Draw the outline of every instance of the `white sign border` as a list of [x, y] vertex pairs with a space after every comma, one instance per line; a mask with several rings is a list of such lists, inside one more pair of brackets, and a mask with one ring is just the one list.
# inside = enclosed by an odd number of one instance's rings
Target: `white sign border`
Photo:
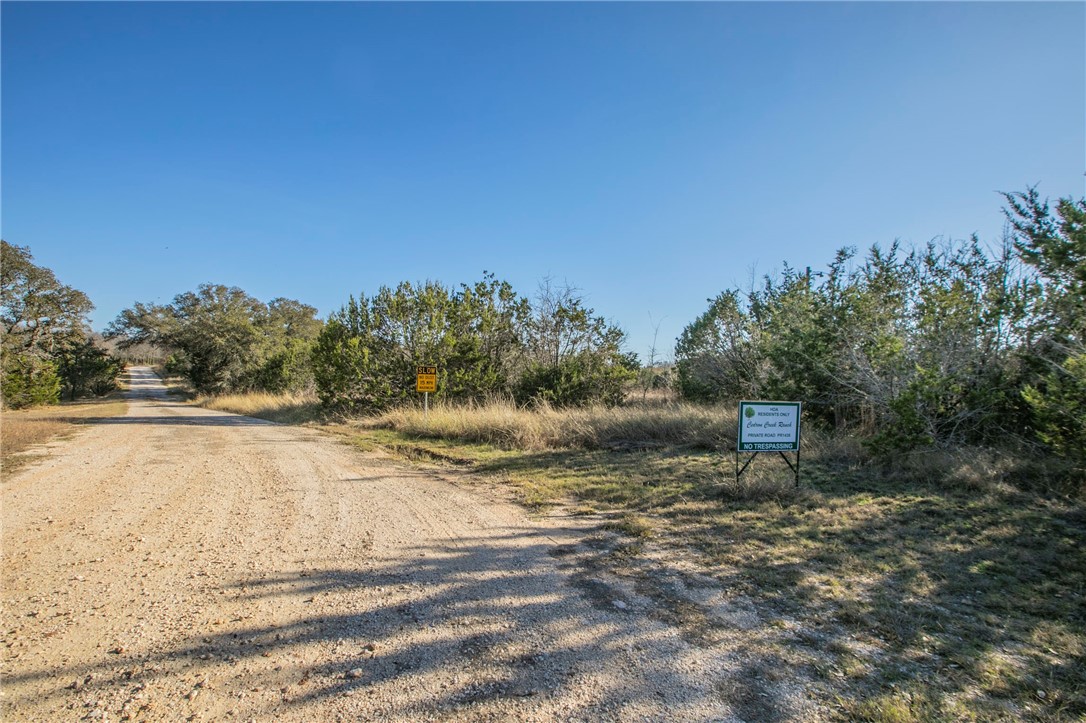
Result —
[[[741, 452], [799, 452], [801, 444], [801, 434], [802, 402], [791, 401], [741, 400], [739, 404], [737, 427], [737, 444], [736, 451]], [[743, 449], [743, 416], [745, 406], [761, 406], [787, 406], [796, 408], [796, 424], [794, 440], [788, 443], [778, 443], [789, 445], [783, 448], [775, 444], [762, 443], [765, 448], [761, 449]], [[757, 443], [747, 443], [753, 445]]]

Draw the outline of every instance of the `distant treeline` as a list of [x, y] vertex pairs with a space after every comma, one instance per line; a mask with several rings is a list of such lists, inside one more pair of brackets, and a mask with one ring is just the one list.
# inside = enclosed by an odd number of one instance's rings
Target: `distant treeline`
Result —
[[[790, 268], [752, 288], [721, 292], [677, 340], [675, 387], [685, 399], [720, 402], [747, 399], [802, 400], [808, 421], [861, 436], [875, 454], [890, 454], [934, 445], [1036, 443], [1080, 463], [1086, 456], [1086, 200], [1061, 199], [1052, 207], [1032, 189], [1006, 196], [1007, 233], [993, 251], [976, 239], [907, 249], [897, 243], [859, 255], [853, 248], [840, 250], [824, 272]], [[476, 401], [495, 397], [560, 406], [621, 403], [639, 371], [637, 355], [623, 352], [624, 332], [595, 313], [574, 289], [545, 281], [531, 298], [486, 272], [479, 282], [452, 287], [431, 281], [380, 288], [374, 295], [354, 297], [323, 322], [312, 307], [284, 297], [265, 303], [234, 287], [206, 284], [163, 305], [139, 303], [121, 313], [106, 333], [121, 354], [164, 362], [167, 371], [185, 376], [199, 393], [314, 391], [327, 409], [366, 414], [416, 400], [415, 365], [438, 367], [438, 399]], [[3, 243], [3, 401], [8, 407], [55, 401], [63, 388], [73, 395], [111, 388], [120, 363], [85, 329], [90, 300], [31, 262], [29, 250]], [[645, 388], [668, 377], [641, 372]]]
[[703, 400], [768, 399], [803, 400], [808, 419], [862, 435], [875, 452], [889, 453], [926, 447], [1037, 441], [1081, 462], [1086, 454], [1086, 200], [1061, 199], [1053, 209], [1034, 190], [1006, 196], [1007, 233], [993, 253], [986, 252], [976, 237], [965, 243], [931, 243], [920, 249], [872, 247], [861, 259], [852, 248], [839, 251], [825, 273], [788, 268], [756, 289], [726, 291], [710, 301], [709, 309], [683, 331], [676, 348], [679, 387], [684, 397]]
[[354, 298], [322, 324], [314, 308], [286, 298], [265, 304], [236, 288], [205, 284], [196, 291], [179, 295], [169, 305], [139, 304], [122, 312], [109, 328], [109, 337], [122, 339], [122, 346], [148, 344], [171, 350], [165, 370], [186, 376], [198, 392], [207, 393], [315, 390], [326, 408], [346, 412], [375, 412], [416, 398], [415, 367], [422, 364], [438, 367], [437, 398], [480, 401], [493, 396], [511, 397], [524, 403], [540, 399], [559, 406], [593, 403], [617, 404], [637, 369], [636, 356], [622, 353], [623, 331], [596, 315], [573, 289], [545, 282], [531, 301], [517, 294], [508, 283], [486, 273], [481, 281], [454, 289], [433, 281], [381, 288], [371, 297]]
[[324, 324], [316, 318], [316, 308], [294, 300], [279, 297], [265, 304], [237, 287], [203, 284], [196, 291], [178, 294], [171, 303], [165, 305], [137, 303], [131, 308], [123, 310], [107, 329], [107, 337], [116, 341], [121, 349], [158, 348], [165, 352], [164, 368], [167, 373], [186, 377], [196, 391], [209, 394], [258, 390], [275, 392], [302, 389], [312, 385], [311, 349]]

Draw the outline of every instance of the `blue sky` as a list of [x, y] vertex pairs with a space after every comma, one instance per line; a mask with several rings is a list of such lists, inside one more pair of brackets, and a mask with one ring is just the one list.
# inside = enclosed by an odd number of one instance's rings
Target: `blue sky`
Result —
[[581, 288], [592, 307], [630, 332], [630, 348], [645, 357], [658, 322], [660, 348], [668, 355], [677, 334], [708, 306], [705, 299], [782, 265], [825, 267], [838, 247], [968, 237], [997, 241], [1003, 228], [1000, 192], [1035, 184], [1050, 197], [1083, 196], [1086, 166], [1086, 5], [1079, 3], [698, 3], [685, 4], [4, 3], [2, 18], [2, 234], [93, 300], [95, 329], [136, 301], [165, 301], [204, 282], [233, 284], [266, 301], [281, 295], [310, 303], [326, 316], [353, 295], [404, 280], [476, 281], [488, 269], [529, 295], [546, 275]]

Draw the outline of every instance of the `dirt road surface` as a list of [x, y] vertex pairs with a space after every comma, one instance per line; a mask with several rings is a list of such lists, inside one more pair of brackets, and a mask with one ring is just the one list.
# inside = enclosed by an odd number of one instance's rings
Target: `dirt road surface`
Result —
[[[753, 688], [736, 644], [757, 611], [736, 609], [713, 584], [664, 575], [655, 587], [613, 575], [598, 561], [613, 540], [582, 520], [557, 513], [535, 518], [480, 485], [410, 468], [359, 451], [319, 432], [189, 406], [170, 400], [149, 368], [131, 370], [130, 406], [125, 417], [96, 420], [70, 439], [52, 444], [48, 455], [2, 481], [3, 684], [0, 711], [4, 720], [648, 720], [673, 721], [809, 719], [815, 711], [785, 683]], [[702, 624], [710, 618], [719, 634], [708, 637]]]

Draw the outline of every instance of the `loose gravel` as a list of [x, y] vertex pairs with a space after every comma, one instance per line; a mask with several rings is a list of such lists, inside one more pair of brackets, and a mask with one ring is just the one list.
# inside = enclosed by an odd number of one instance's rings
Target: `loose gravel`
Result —
[[747, 681], [741, 643], [758, 612], [739, 609], [708, 581], [685, 590], [664, 560], [649, 560], [653, 572], [618, 575], [606, 563], [620, 539], [598, 529], [598, 521], [557, 512], [533, 517], [483, 484], [466, 484], [354, 449], [318, 432], [190, 406], [171, 400], [149, 368], [130, 369], [130, 407], [125, 417], [96, 420], [73, 438], [49, 445], [49, 455], [2, 481], [2, 606], [3, 680], [0, 711], [4, 720], [199, 720], [684, 721], [809, 720], [823, 717], [794, 682]]

